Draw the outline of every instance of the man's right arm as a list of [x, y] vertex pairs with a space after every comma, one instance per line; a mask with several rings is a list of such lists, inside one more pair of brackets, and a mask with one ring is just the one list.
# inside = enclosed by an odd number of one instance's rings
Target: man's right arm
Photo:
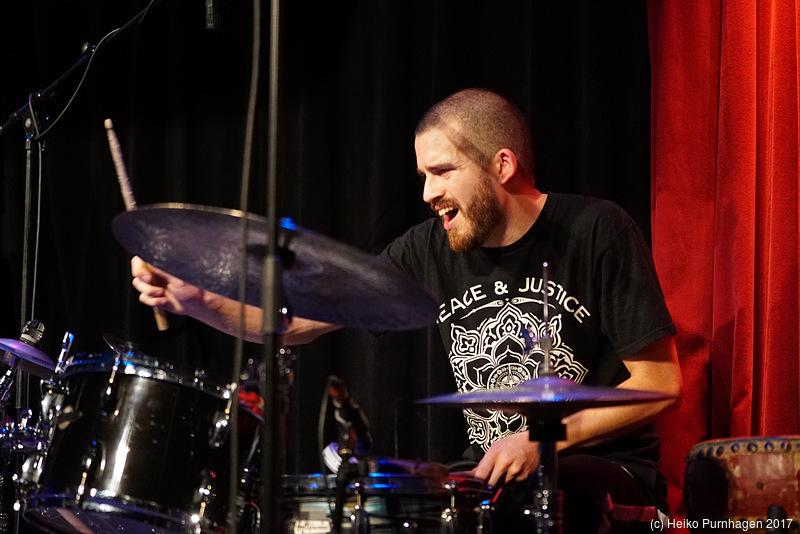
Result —
[[[237, 336], [243, 331], [243, 339], [259, 343], [263, 342], [262, 326], [263, 322], [263, 312], [261, 308], [249, 305], [242, 306], [239, 302], [209, 291], [201, 289], [148, 264], [138, 257], [131, 259], [132, 284], [140, 293], [139, 300], [146, 305], [159, 308], [173, 314], [189, 316], [230, 335]], [[288, 325], [284, 334], [284, 345], [295, 345], [308, 343], [324, 333], [336, 330], [339, 326], [302, 318], [293, 318]], [[241, 324], [242, 311], [244, 311], [244, 323]]]

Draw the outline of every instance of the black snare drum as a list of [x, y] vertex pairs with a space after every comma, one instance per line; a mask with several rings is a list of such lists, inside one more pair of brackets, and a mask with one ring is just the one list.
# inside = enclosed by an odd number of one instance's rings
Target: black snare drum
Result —
[[[342, 518], [341, 532], [356, 533], [355, 522], [360, 521], [363, 528], [371, 534], [397, 533], [438, 534], [448, 533], [457, 534], [489, 533], [489, 490], [481, 481], [468, 478], [373, 473], [356, 480], [347, 487]], [[282, 516], [283, 534], [320, 534], [333, 532], [332, 518], [336, 499], [336, 476], [311, 475], [286, 475], [283, 481]]]
[[[25, 521], [49, 531], [72, 533], [114, 533], [227, 532], [230, 497], [229, 438], [224, 411], [230, 406], [230, 389], [203, 381], [199, 372], [189, 374], [139, 354], [77, 356], [56, 379], [63, 398], [54, 418], [52, 439], [33, 478], [36, 487], [26, 497]], [[251, 488], [243, 481], [246, 470], [258, 463], [254, 458], [261, 421], [253, 412], [240, 408], [238, 414], [239, 497], [231, 515], [242, 516]]]

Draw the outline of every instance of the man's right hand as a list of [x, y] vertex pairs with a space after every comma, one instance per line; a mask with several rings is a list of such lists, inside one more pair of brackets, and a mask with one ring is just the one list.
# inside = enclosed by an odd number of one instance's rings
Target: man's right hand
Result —
[[[263, 342], [262, 328], [263, 312], [259, 307], [248, 305], [242, 306], [239, 302], [192, 285], [149, 264], [137, 256], [131, 259], [132, 285], [140, 292], [139, 301], [146, 305], [159, 308], [174, 314], [190, 316], [221, 331], [234, 336], [242, 335], [245, 340], [259, 343]], [[294, 317], [290, 322], [284, 334], [284, 344], [291, 345], [308, 343], [320, 335], [339, 328], [330, 324]], [[244, 325], [240, 324], [241, 310], [244, 309]], [[243, 333], [239, 330], [244, 326]]]
[[157, 307], [173, 314], [182, 315], [192, 315], [196, 308], [203, 305], [204, 291], [196, 286], [187, 283], [145, 262], [140, 257], [136, 256], [131, 259], [132, 286], [140, 292], [139, 299], [142, 303], [152, 307]]

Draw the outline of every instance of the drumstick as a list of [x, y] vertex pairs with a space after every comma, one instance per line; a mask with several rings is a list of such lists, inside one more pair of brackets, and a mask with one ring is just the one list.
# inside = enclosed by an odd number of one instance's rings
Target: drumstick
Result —
[[[118, 180], [126, 211], [130, 211], [136, 209], [136, 203], [124, 163], [121, 150], [111, 119], [106, 119], [104, 123], [107, 133], [109, 145]], [[164, 331], [168, 329], [169, 325], [164, 311], [154, 306], [153, 310], [157, 326], [160, 331]]]

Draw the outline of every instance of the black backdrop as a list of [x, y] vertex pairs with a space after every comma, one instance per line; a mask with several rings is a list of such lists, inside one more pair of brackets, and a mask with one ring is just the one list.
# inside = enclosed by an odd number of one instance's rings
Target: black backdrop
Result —
[[[282, 11], [280, 213], [305, 227], [375, 254], [409, 226], [430, 216], [415, 169], [412, 128], [428, 106], [462, 87], [481, 86], [497, 90], [514, 100], [531, 121], [536, 134], [537, 179], [541, 189], [583, 193], [613, 199], [626, 208], [649, 235], [649, 70], [646, 10], [644, 2], [579, 0], [572, 2], [430, 0], [321, 2], [289, 0]], [[219, 30], [204, 29], [204, 1], [162, 0], [131, 32], [118, 36], [99, 52], [73, 105], [45, 139], [35, 299], [26, 308], [47, 326], [42, 349], [55, 358], [64, 330], [75, 332], [74, 352], [105, 351], [104, 333], [137, 342], [144, 352], [227, 377], [234, 341], [190, 319], [173, 317], [169, 331], [157, 333], [150, 310], [139, 304], [130, 283], [127, 253], [111, 238], [110, 222], [123, 208], [102, 121], [113, 118], [138, 203], [183, 202], [238, 208], [251, 44], [252, 4], [242, 0], [219, 0], [222, 18]], [[455, 389], [439, 339], [426, 332], [378, 337], [346, 329], [294, 350], [296, 358], [289, 431], [288, 472], [316, 471], [317, 419], [326, 376], [334, 372], [344, 379], [372, 421], [376, 455], [445, 461], [457, 458], [466, 443], [458, 411], [414, 405], [413, 400]], [[0, 122], [26, 102], [28, 94], [50, 84], [79, 58], [81, 43], [94, 43], [145, 7], [147, 1], [34, 0], [0, 3]], [[18, 124], [0, 136], [0, 281], [0, 337], [17, 338], [20, 326], [25, 169], [24, 134]], [[254, 179], [249, 196], [250, 211], [264, 212], [266, 149], [254, 155]], [[59, 114], [80, 77], [73, 75], [39, 111], [41, 119]], [[267, 114], [266, 84], [261, 84], [255, 146], [265, 147]], [[268, 2], [264, 2], [263, 79], [266, 83]], [[260, 346], [245, 344], [246, 357], [260, 358]], [[365, 306], [381, 307], [365, 295]]]

